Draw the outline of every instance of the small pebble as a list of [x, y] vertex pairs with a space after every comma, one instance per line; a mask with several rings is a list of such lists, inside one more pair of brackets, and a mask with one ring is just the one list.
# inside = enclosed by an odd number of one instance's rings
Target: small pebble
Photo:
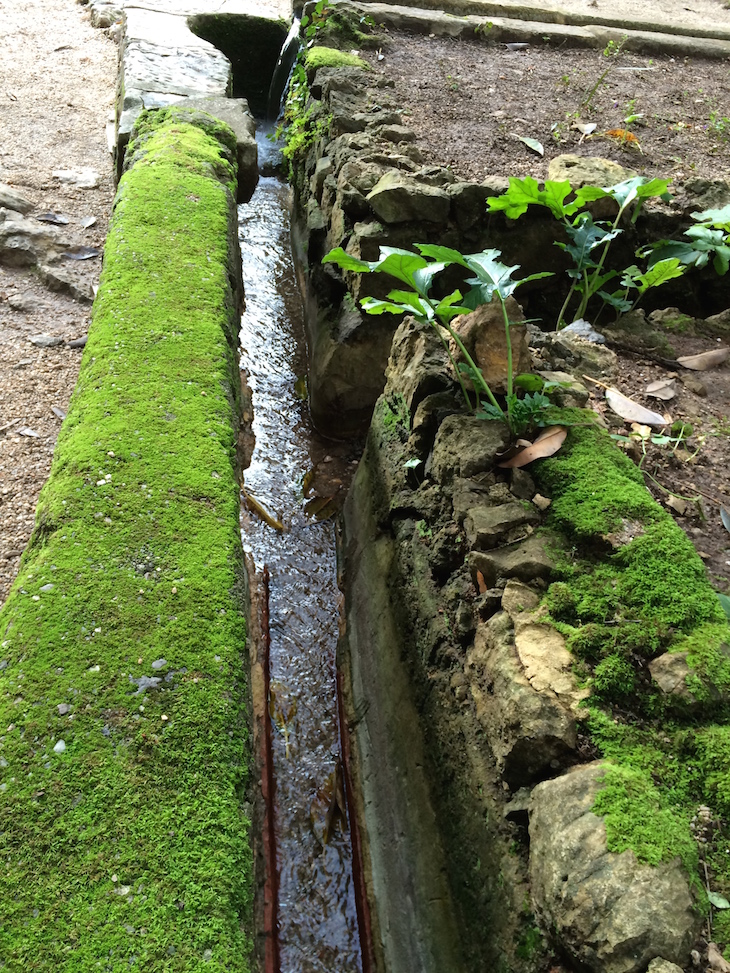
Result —
[[167, 665], [167, 659], [161, 658], [152, 662], [151, 666], [154, 670], [158, 670]]
[[167, 722], [169, 718], [166, 714], [162, 714], [161, 719], [163, 722]]
[[66, 750], [66, 746], [65, 741], [61, 739], [54, 746], [53, 750], [57, 753], [62, 753]]
[[49, 592], [54, 589], [54, 585], [53, 583], [49, 583], [44, 585], [40, 588], [40, 592], [45, 593]]
[[57, 704], [57, 709], [58, 713], [62, 716], [68, 714], [71, 710], [71, 706], [65, 703]]

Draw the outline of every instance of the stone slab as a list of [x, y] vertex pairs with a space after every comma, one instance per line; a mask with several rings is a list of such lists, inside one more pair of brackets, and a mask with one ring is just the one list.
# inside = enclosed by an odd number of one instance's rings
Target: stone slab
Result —
[[651, 24], [654, 30], [616, 26], [609, 24], [567, 24], [558, 20], [552, 22], [536, 18], [546, 12], [542, 10], [533, 11], [531, 19], [518, 19], [514, 16], [457, 15], [437, 9], [425, 9], [416, 6], [392, 5], [364, 0], [358, 3], [347, 0], [333, 0], [334, 4], [360, 14], [369, 14], [380, 24], [387, 28], [409, 30], [414, 32], [459, 38], [473, 38], [476, 32], [484, 35], [485, 29], [491, 42], [541, 42], [547, 36], [553, 45], [562, 44], [570, 47], [603, 49], [611, 39], [617, 43], [623, 41], [625, 49], [648, 54], [663, 53], [681, 57], [724, 58], [730, 56], [730, 30], [722, 30], [719, 37], [700, 35], [701, 27], [690, 34], [665, 32], [663, 24]]
[[699, 38], [712, 38], [730, 40], [730, 11], [726, 8], [719, 9], [715, 0], [696, 0], [691, 9], [681, 0], [663, 0], [649, 4], [636, 4], [625, 2], [612, 3], [609, 10], [602, 5], [589, 9], [583, 0], [466, 0], [401, 0], [401, 6], [433, 11], [438, 10], [461, 17], [473, 16], [576, 27], [613, 27], [622, 31], [653, 32]]

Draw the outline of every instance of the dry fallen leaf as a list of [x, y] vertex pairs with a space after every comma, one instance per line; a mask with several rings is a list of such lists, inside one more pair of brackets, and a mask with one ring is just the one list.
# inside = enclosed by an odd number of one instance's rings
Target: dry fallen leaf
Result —
[[730, 532], [730, 510], [726, 507], [721, 505], [720, 512], [721, 518], [723, 525], [728, 532]]
[[718, 947], [714, 942], [709, 942], [707, 950], [707, 961], [710, 968], [717, 973], [730, 973], [730, 964], [724, 958]]
[[485, 579], [483, 573], [477, 569], [476, 577], [479, 593], [483, 594], [487, 591], [487, 587]]
[[730, 347], [722, 347], [695, 355], [681, 357], [677, 359], [678, 363], [683, 367], [688, 369], [704, 371], [714, 367], [724, 362], [730, 354]]
[[612, 388], [606, 388], [606, 400], [610, 408], [618, 415], [628, 421], [632, 421], [648, 425], [667, 426], [667, 419], [663, 416], [644, 407]]
[[666, 505], [671, 509], [675, 511], [678, 515], [682, 516], [686, 514], [689, 504], [682, 498], [671, 494], [666, 501]]
[[651, 426], [646, 425], [635, 422], [631, 422], [631, 430], [640, 438], [646, 440], [650, 438], [652, 433], [652, 430]]
[[573, 123], [572, 127], [580, 132], [584, 136], [590, 135], [595, 131], [597, 127], [597, 123], [583, 123], [577, 121]]
[[499, 468], [520, 468], [540, 458], [549, 457], [559, 450], [567, 435], [567, 428], [562, 426], [550, 426], [542, 432], [536, 440], [509, 459], [498, 464]]
[[673, 379], [664, 379], [650, 383], [645, 390], [645, 394], [659, 399], [665, 401], [671, 400], [676, 394], [676, 381]]

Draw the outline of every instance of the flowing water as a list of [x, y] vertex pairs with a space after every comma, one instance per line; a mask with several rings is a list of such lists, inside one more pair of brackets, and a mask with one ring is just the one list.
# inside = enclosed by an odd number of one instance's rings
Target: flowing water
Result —
[[361, 963], [349, 836], [340, 817], [331, 813], [339, 751], [335, 674], [335, 650], [338, 633], [338, 599], [333, 522], [325, 518], [336, 508], [352, 469], [353, 447], [321, 441], [309, 425], [303, 378], [306, 366], [301, 303], [289, 249], [289, 188], [276, 178], [262, 178], [251, 202], [239, 208], [239, 230], [247, 306], [241, 322], [241, 363], [252, 391], [256, 445], [243, 485], [283, 525], [284, 531], [275, 530], [242, 503], [243, 547], [253, 555], [258, 571], [268, 564], [270, 577], [271, 691], [269, 710], [273, 725], [273, 759], [275, 779], [275, 827], [279, 882], [278, 924], [281, 973], [361, 973]]

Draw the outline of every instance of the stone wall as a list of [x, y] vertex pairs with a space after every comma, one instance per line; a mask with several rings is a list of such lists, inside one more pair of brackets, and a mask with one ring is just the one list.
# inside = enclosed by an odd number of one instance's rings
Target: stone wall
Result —
[[[698, 557], [678, 526], [649, 495], [637, 470], [586, 413], [568, 413], [575, 422], [559, 455], [523, 470], [499, 469], [494, 460], [508, 439], [504, 425], [464, 414], [444, 351], [433, 330], [407, 319], [395, 333], [384, 392], [375, 406], [364, 455], [346, 503], [343, 551], [347, 620], [339, 657], [350, 684], [349, 707], [356, 777], [362, 790], [361, 818], [366, 827], [366, 866], [383, 969], [406, 971], [408, 954], [420, 956], [419, 970], [539, 969], [552, 948], [594, 973], [642, 973], [654, 958], [684, 965], [701, 925], [702, 896], [695, 843], [690, 833], [691, 803], [678, 807], [669, 788], [676, 746], [689, 726], [714, 735], [725, 723], [728, 627]], [[701, 773], [723, 773], [722, 747]], [[575, 382], [563, 402], [573, 405], [587, 394]], [[681, 648], [702, 643], [709, 655], [688, 653]], [[694, 799], [711, 802], [703, 782]]]

